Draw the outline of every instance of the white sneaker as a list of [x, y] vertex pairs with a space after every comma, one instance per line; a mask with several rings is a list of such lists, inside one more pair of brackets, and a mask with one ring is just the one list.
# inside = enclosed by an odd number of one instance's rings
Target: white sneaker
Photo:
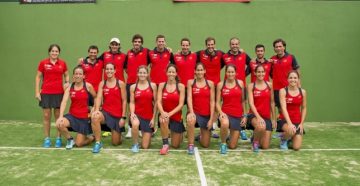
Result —
[[128, 128], [128, 131], [125, 137], [127, 138], [131, 138], [132, 137], [131, 128]]

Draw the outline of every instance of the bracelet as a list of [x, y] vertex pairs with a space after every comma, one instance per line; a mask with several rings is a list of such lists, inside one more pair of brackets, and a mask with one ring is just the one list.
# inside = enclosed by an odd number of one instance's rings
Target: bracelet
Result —
[[123, 116], [120, 118], [126, 120], [128, 118], [125, 116]]
[[248, 114], [243, 114], [242, 117], [247, 118], [248, 116]]

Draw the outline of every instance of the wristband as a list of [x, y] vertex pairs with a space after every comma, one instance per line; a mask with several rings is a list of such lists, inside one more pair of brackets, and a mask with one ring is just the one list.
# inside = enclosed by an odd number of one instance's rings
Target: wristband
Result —
[[243, 114], [242, 117], [247, 118], [248, 116], [248, 114]]

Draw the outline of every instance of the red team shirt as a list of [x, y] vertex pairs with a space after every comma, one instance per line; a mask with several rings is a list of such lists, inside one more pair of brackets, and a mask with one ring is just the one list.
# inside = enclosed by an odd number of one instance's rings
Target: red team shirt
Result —
[[236, 84], [236, 86], [232, 88], [230, 88], [226, 87], [225, 82], [221, 91], [221, 94], [223, 102], [222, 107], [222, 111], [226, 114], [235, 117], [240, 117], [243, 115], [242, 98], [242, 90], [240, 86], [241, 85]]
[[287, 53], [286, 52], [284, 56], [280, 58], [276, 55], [270, 58], [274, 60], [273, 65], [272, 74], [273, 82], [273, 86], [274, 90], [280, 90], [280, 89], [285, 87], [288, 85], [288, 81], [287, 78], [288, 74], [291, 70], [295, 70], [299, 68], [299, 66], [294, 56], [290, 54]]
[[79, 90], [75, 90], [74, 88], [74, 84], [71, 85], [70, 89], [70, 93], [71, 103], [69, 111], [70, 114], [77, 118], [86, 119], [88, 119], [88, 111], [89, 113], [88, 106], [88, 96], [89, 98], [88, 92], [86, 88], [85, 81], [84, 84], [83, 88]]
[[[177, 88], [174, 92], [168, 92], [166, 89], [166, 83], [163, 89], [162, 98], [162, 105], [165, 112], [169, 112], [171, 111], [178, 106], [180, 97], [180, 94]], [[170, 119], [175, 120], [173, 121], [181, 122], [182, 112], [181, 110], [179, 111], [170, 117]]]
[[140, 90], [136, 85], [134, 94], [135, 100], [135, 114], [140, 117], [146, 120], [151, 120], [153, 116], [153, 91], [149, 82], [149, 87], [143, 90]]
[[38, 66], [38, 71], [42, 73], [42, 79], [41, 94], [62, 94], [64, 93], [63, 86], [63, 76], [64, 74], [67, 70], [67, 66], [64, 60], [58, 59], [56, 63], [54, 64], [51, 63], [49, 58], [48, 58], [41, 61]]
[[166, 69], [168, 65], [172, 59], [172, 53], [171, 53], [166, 49], [162, 52], [158, 52], [156, 48], [155, 49], [150, 51], [149, 54], [149, 55], [151, 66], [150, 78], [152, 82], [156, 83], [158, 85], [163, 82], [166, 82], [167, 78], [166, 71]]
[[222, 51], [215, 51], [215, 55], [213, 56], [211, 56], [206, 50], [202, 50], [197, 53], [199, 58], [198, 60], [204, 64], [206, 71], [205, 78], [214, 82], [215, 86], [216, 85], [220, 82], [220, 72], [224, 64], [222, 59], [223, 53]]
[[[116, 73], [115, 74], [116, 79], [118, 79], [124, 82], [125, 82], [124, 73], [124, 65], [126, 57], [127, 56], [123, 53], [116, 53], [114, 54], [109, 51], [105, 51], [99, 58], [103, 61], [103, 65], [105, 69], [106, 64], [110, 63], [110, 62], [114, 64], [115, 66]], [[104, 75], [104, 79], [107, 79], [107, 77], [105, 73]]]
[[[299, 94], [295, 96], [291, 96], [288, 92], [287, 87], [286, 90], [286, 103], [287, 109], [290, 119], [293, 124], [300, 124], [301, 122], [301, 106], [303, 102], [303, 98], [302, 91], [299, 87]], [[283, 120], [285, 120], [285, 118], [281, 112], [279, 118]]]
[[194, 78], [194, 73], [197, 60], [197, 56], [196, 53], [191, 53], [191, 52], [187, 55], [179, 54], [175, 54], [174, 57], [174, 64], [176, 65], [178, 73], [178, 75], [182, 84], [187, 85], [187, 81]]
[[113, 87], [108, 87], [106, 84], [106, 82], [104, 82], [103, 93], [103, 102], [102, 109], [107, 112], [112, 116], [120, 118], [121, 116], [122, 118], [122, 102], [120, 86], [117, 79], [117, 82], [115, 86]]
[[194, 113], [204, 116], [209, 116], [210, 114], [210, 92], [211, 90], [207, 81], [205, 86], [200, 88], [196, 84], [196, 82], [195, 79], [192, 88], [192, 101]]
[[[225, 65], [232, 64], [236, 66], [236, 79], [242, 80], [244, 84], [244, 87], [246, 84], [246, 76], [248, 75], [246, 67], [249, 66], [251, 59], [246, 53], [242, 52], [240, 52], [236, 55], [231, 54], [230, 51], [229, 52], [223, 55], [223, 60], [225, 64]], [[226, 74], [224, 78], [225, 80], [226, 78]]]
[[260, 62], [256, 59], [256, 62], [250, 62], [249, 67], [250, 67], [251, 75], [251, 83], [255, 82], [256, 81], [255, 68], [260, 64], [264, 67], [265, 73], [264, 80], [269, 82], [270, 80], [270, 75], [272, 68], [272, 63], [268, 62], [265, 58], [265, 62], [262, 63]]
[[127, 76], [128, 74], [127, 80], [127, 84], [132, 84], [136, 83], [137, 77], [137, 70], [139, 66], [143, 65], [147, 66], [149, 62], [148, 58], [148, 54], [149, 50], [146, 48], [141, 48], [141, 50], [137, 53], [136, 54], [133, 50], [129, 50], [127, 54], [127, 58], [125, 63], [125, 67], [127, 70]]
[[[267, 85], [265, 89], [261, 90], [256, 87], [254, 82], [253, 93], [254, 104], [255, 106], [257, 111], [262, 118], [267, 119], [271, 119], [271, 109], [270, 111], [271, 105], [271, 90], [269, 86]], [[250, 108], [250, 113], [254, 113], [253, 112]]]
[[85, 77], [85, 81], [91, 84], [94, 88], [97, 93], [98, 89], [98, 86], [99, 84], [102, 80], [103, 67], [103, 63], [101, 60], [97, 60], [94, 64], [87, 62], [88, 58], [86, 58], [80, 65], [84, 71]]

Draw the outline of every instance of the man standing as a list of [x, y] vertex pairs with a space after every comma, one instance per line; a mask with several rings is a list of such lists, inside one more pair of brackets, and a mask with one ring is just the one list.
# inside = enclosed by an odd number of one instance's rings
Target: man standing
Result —
[[260, 63], [264, 68], [265, 72], [265, 74], [264, 81], [270, 81], [270, 75], [272, 68], [272, 63], [266, 59], [264, 55], [265, 53], [265, 46], [261, 44], [257, 44], [255, 47], [256, 59], [255, 59], [251, 61], [249, 66], [250, 66], [251, 79], [251, 83], [252, 83], [256, 80], [255, 69]]
[[276, 108], [277, 106], [280, 112], [281, 111], [280, 107], [279, 94], [279, 90], [282, 88], [286, 87], [288, 84], [287, 78], [288, 74], [291, 70], [297, 70], [299, 73], [299, 68], [300, 68], [294, 55], [290, 54], [286, 51], [286, 42], [282, 39], [276, 39], [273, 43], [274, 50], [275, 52], [277, 54], [271, 57], [273, 65], [272, 74], [273, 82], [274, 96]]
[[83, 68], [85, 77], [85, 81], [91, 84], [94, 88], [97, 93], [99, 83], [102, 81], [103, 67], [103, 61], [97, 58], [98, 52], [98, 47], [94, 45], [91, 45], [88, 49], [88, 57], [81, 61], [80, 66]]
[[209, 37], [205, 39], [206, 49], [197, 52], [198, 57], [198, 61], [202, 62], [204, 64], [206, 71], [205, 78], [214, 82], [214, 85], [217, 85], [220, 81], [220, 72], [224, 65], [225, 65], [222, 59], [223, 53], [223, 52], [219, 50], [215, 50], [215, 38], [211, 37]]
[[[110, 41], [109, 46], [109, 50], [104, 52], [104, 53], [98, 58], [104, 62], [104, 67], [105, 67], [107, 63], [113, 63], [115, 66], [116, 74], [115, 72], [115, 77], [120, 80], [124, 82], [125, 82], [124, 73], [124, 67], [126, 56], [125, 54], [120, 51], [121, 47], [120, 44], [120, 40], [117, 38], [112, 38]], [[106, 79], [106, 75], [104, 75], [104, 79]]]
[[160, 83], [167, 81], [166, 69], [168, 65], [173, 59], [173, 54], [166, 47], [166, 43], [165, 36], [163, 35], [158, 35], [156, 38], [156, 46], [153, 50], [149, 51], [149, 56], [151, 68], [150, 75], [151, 82], [152, 82], [156, 83], [157, 87]]

